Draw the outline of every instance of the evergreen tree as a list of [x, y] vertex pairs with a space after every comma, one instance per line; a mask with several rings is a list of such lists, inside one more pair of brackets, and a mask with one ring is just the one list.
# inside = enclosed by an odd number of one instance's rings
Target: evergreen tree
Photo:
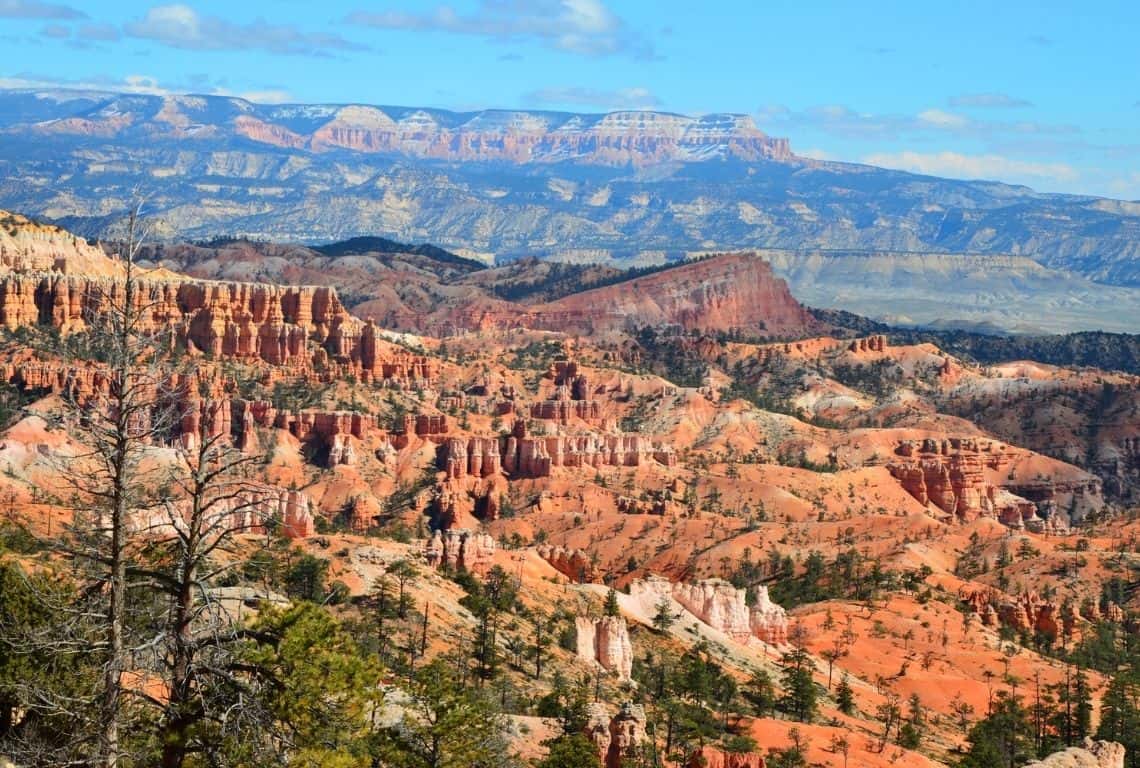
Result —
[[597, 748], [588, 737], [580, 733], [564, 734], [548, 742], [549, 750], [547, 756], [537, 763], [536, 768], [600, 768], [601, 764]]
[[1106, 689], [1102, 702], [1100, 725], [1096, 733], [1096, 739], [1114, 741], [1124, 745], [1126, 752], [1126, 764], [1131, 768], [1140, 767], [1140, 710], [1137, 706], [1135, 685], [1131, 671], [1122, 671], [1112, 678]]
[[1021, 700], [1003, 691], [996, 694], [990, 713], [972, 727], [968, 735], [970, 747], [967, 753], [959, 763], [960, 768], [1012, 768], [1030, 761], [1035, 756], [1033, 748], [1034, 734], [1028, 711], [1022, 705]]
[[849, 676], [845, 673], [837, 685], [835, 695], [837, 705], [840, 711], [847, 715], [852, 715], [855, 711], [855, 702], [853, 689], [850, 683]]
[[805, 650], [797, 648], [783, 656], [781, 663], [783, 668], [782, 683], [784, 694], [780, 701], [782, 709], [795, 719], [804, 722], [811, 722], [817, 711], [817, 693], [813, 678], [813, 663]]
[[663, 596], [656, 605], [655, 613], [652, 619], [652, 624], [655, 631], [663, 634], [667, 632], [676, 621], [676, 617], [672, 610], [670, 600]]
[[410, 692], [412, 700], [400, 722], [379, 732], [375, 738], [374, 753], [379, 765], [389, 768], [500, 768], [510, 763], [500, 716], [492, 705], [477, 692], [464, 688], [453, 667], [440, 658], [427, 664], [417, 672]]
[[603, 609], [604, 615], [610, 617], [616, 617], [620, 615], [620, 610], [616, 591], [611, 587], [607, 593]]
[[766, 670], [756, 670], [751, 676], [744, 689], [743, 694], [753, 705], [759, 718], [769, 716], [775, 708], [777, 701], [777, 697], [774, 685], [770, 675]]

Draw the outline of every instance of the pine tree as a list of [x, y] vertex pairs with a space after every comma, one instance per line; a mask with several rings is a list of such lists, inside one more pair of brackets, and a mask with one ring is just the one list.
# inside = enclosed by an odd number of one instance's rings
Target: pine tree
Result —
[[962, 768], [1005, 768], [1024, 764], [1033, 758], [1034, 731], [1028, 712], [1022, 705], [1020, 699], [1002, 691], [996, 694], [990, 713], [972, 727], [968, 735], [970, 748], [958, 765]]
[[1083, 667], [1078, 667], [1074, 682], [1075, 703], [1074, 710], [1074, 733], [1075, 739], [1073, 743], [1078, 744], [1083, 743], [1084, 739], [1092, 733], [1092, 698], [1087, 673]]
[[620, 609], [616, 591], [611, 587], [607, 593], [603, 609], [604, 615], [610, 617], [616, 617], [620, 615]]
[[676, 621], [676, 616], [672, 611], [670, 600], [663, 596], [658, 602], [655, 609], [655, 613], [652, 619], [652, 624], [655, 631], [663, 634], [667, 632]]
[[765, 717], [771, 714], [775, 707], [777, 702], [776, 692], [770, 674], [765, 670], [757, 670], [752, 674], [743, 691], [745, 697], [752, 703], [758, 716]]
[[855, 706], [854, 693], [850, 683], [849, 676], [845, 673], [837, 685], [835, 693], [836, 701], [837, 705], [841, 712], [847, 715], [852, 715], [855, 711]]
[[1107, 687], [1102, 702], [1100, 725], [1096, 733], [1096, 739], [1120, 742], [1125, 748], [1129, 767], [1140, 764], [1140, 710], [1137, 706], [1136, 700], [1135, 683], [1131, 680], [1131, 672], [1125, 671], [1114, 676]]
[[781, 663], [783, 668], [782, 683], [785, 692], [781, 700], [781, 707], [794, 718], [802, 722], [811, 722], [815, 715], [818, 706], [816, 689], [813, 678], [813, 663], [805, 650], [797, 648], [783, 656]]
[[597, 748], [589, 738], [583, 734], [564, 734], [546, 743], [549, 748], [547, 756], [537, 763], [536, 768], [600, 768], [601, 764]]
[[504, 766], [510, 764], [501, 716], [490, 703], [477, 692], [464, 688], [452, 665], [441, 659], [435, 659], [424, 666], [416, 673], [411, 692], [411, 700], [400, 722], [381, 731], [376, 740], [374, 752], [379, 764], [388, 768], [469, 768], [473, 766]]

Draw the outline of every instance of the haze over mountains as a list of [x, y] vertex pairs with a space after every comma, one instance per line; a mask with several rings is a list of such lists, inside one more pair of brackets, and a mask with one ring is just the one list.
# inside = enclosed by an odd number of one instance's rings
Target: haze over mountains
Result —
[[[617, 112], [604, 115], [492, 110], [462, 114], [432, 109], [334, 105], [265, 105], [219, 96], [147, 96], [81, 91], [0, 91], [0, 206], [59, 221], [80, 234], [96, 235], [123, 210], [135, 189], [146, 190], [169, 239], [197, 239], [232, 233], [284, 242], [324, 242], [366, 234], [434, 244], [487, 261], [535, 256], [577, 261], [647, 264], [710, 251], [766, 248], [818, 254], [775, 258], [776, 271], [807, 301], [901, 322], [954, 324], [1036, 332], [1093, 329], [1135, 331], [1140, 301], [1140, 204], [1080, 196], [1047, 194], [995, 182], [951, 180], [796, 156], [787, 139], [768, 136], [741, 114], [692, 117], [652, 112]], [[899, 306], [874, 312], [884, 295], [900, 300]], [[1127, 287], [1102, 295], [1099, 283]]]

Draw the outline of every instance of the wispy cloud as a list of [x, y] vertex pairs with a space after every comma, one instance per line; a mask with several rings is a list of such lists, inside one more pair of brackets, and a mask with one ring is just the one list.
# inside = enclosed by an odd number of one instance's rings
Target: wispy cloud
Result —
[[660, 106], [661, 102], [649, 89], [638, 87], [613, 90], [604, 90], [576, 87], [548, 88], [530, 92], [523, 96], [524, 103], [534, 106], [584, 106], [605, 109], [642, 109]]
[[1035, 121], [1012, 121], [978, 120], [963, 114], [936, 108], [925, 109], [914, 115], [896, 114], [878, 114], [858, 111], [843, 105], [819, 105], [797, 111], [781, 105], [767, 105], [758, 110], [758, 120], [776, 131], [817, 130], [837, 137], [890, 140], [920, 135], [931, 136], [951, 134], [956, 136], [986, 139], [1012, 135], [1023, 136], [1074, 135], [1081, 133], [1080, 128], [1074, 125], [1043, 123]]
[[65, 39], [71, 37], [71, 28], [63, 24], [48, 24], [42, 28], [40, 32], [41, 36], [54, 39]]
[[924, 174], [966, 179], [999, 179], [1036, 180], [1069, 184], [1079, 179], [1080, 175], [1074, 167], [1064, 163], [1048, 163], [1021, 160], [995, 154], [973, 155], [950, 152], [925, 153], [910, 151], [902, 151], [895, 153], [878, 153], [865, 156], [862, 160], [868, 164]]
[[600, 0], [482, 0], [471, 14], [459, 13], [449, 6], [441, 5], [422, 13], [357, 10], [347, 16], [346, 21], [351, 24], [394, 30], [434, 31], [477, 37], [499, 42], [536, 41], [547, 48], [589, 56], [630, 55], [639, 58], [652, 58], [654, 54], [652, 44], [634, 31]]
[[957, 108], [994, 108], [998, 109], [1017, 108], [1024, 108], [1034, 106], [1030, 101], [1002, 93], [987, 92], [983, 93], [962, 94], [948, 99], [949, 106]]
[[0, 0], [0, 18], [54, 20], [75, 20], [87, 18], [87, 13], [69, 6], [35, 0]]
[[348, 40], [338, 35], [303, 31], [294, 25], [274, 24], [259, 18], [247, 24], [235, 23], [220, 17], [202, 15], [187, 5], [173, 4], [151, 7], [142, 18], [125, 25], [124, 30], [128, 36], [154, 41], [175, 48], [207, 51], [260, 49], [274, 54], [316, 56], [329, 56], [334, 53], [367, 50], [368, 46]]
[[121, 39], [121, 34], [116, 26], [109, 24], [97, 24], [81, 24], [76, 32], [76, 37], [81, 40], [104, 42], [112, 42]]
[[97, 75], [79, 79], [58, 78], [26, 72], [9, 77], [0, 77], [0, 89], [64, 90], [163, 96], [188, 94], [203, 95], [230, 96], [262, 103], [282, 103], [296, 100], [288, 91], [278, 88], [271, 88], [244, 90], [232, 90], [224, 85], [223, 81], [211, 81], [207, 75], [191, 75], [184, 83], [162, 83], [159, 79], [149, 75], [133, 74], [120, 78], [103, 75]]

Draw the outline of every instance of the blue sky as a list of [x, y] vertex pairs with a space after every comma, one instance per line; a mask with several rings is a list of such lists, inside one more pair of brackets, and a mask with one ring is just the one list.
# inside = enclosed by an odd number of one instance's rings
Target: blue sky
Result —
[[131, 90], [237, 94], [262, 101], [355, 102], [468, 109], [488, 107], [563, 109], [581, 111], [648, 108], [687, 113], [726, 111], [751, 114], [768, 133], [789, 137], [799, 153], [966, 178], [995, 178], [1041, 189], [1140, 199], [1140, 51], [1140, 4], [1105, 0], [1093, 3], [1029, 2], [766, 2], [762, 0], [458, 0], [384, 1], [348, 0], [140, 1], [0, 0], [0, 86], [58, 84]]

